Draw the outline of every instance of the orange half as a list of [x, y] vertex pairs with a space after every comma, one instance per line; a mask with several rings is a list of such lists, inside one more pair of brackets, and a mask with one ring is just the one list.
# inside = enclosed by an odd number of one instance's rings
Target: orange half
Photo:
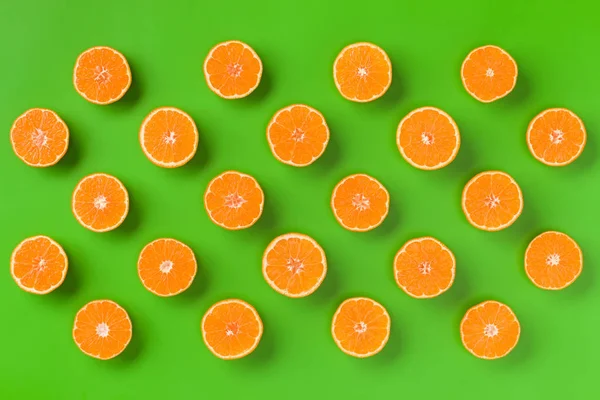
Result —
[[497, 46], [487, 45], [475, 49], [469, 53], [462, 65], [461, 72], [461, 76], [463, 84], [468, 93], [481, 102], [488, 103], [499, 99], [509, 94], [514, 88], [517, 82], [518, 70], [515, 60], [504, 50]]
[[46, 236], [35, 236], [24, 240], [14, 250], [11, 257], [11, 275], [19, 287], [28, 292], [36, 294], [46, 294], [51, 292], [60, 286], [63, 282], [66, 276], [68, 268], [68, 258], [62, 247], [52, 239]]

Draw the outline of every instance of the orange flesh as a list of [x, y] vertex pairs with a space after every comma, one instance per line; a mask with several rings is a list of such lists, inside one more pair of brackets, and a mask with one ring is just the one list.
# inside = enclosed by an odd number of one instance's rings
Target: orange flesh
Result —
[[463, 83], [467, 91], [477, 99], [483, 102], [490, 102], [505, 96], [512, 91], [516, 83], [517, 71], [517, 66], [514, 60], [503, 50], [495, 46], [484, 46], [474, 50], [468, 55], [463, 64], [461, 72]]
[[78, 221], [86, 228], [96, 231], [104, 231], [113, 229], [119, 226], [124, 219], [128, 211], [128, 195], [123, 185], [116, 178], [109, 175], [101, 174], [95, 174], [85, 178], [80, 182], [75, 190], [73, 197], [73, 211]]
[[356, 174], [348, 177], [338, 184], [334, 190], [332, 198], [332, 207], [337, 220], [344, 227], [350, 230], [365, 231], [372, 229], [376, 227], [383, 222], [389, 210], [389, 195], [386, 189], [375, 179], [363, 174]]
[[20, 287], [29, 292], [40, 294], [48, 293], [57, 288], [64, 281], [67, 271], [68, 265], [68, 261], [63, 249], [56, 242], [49, 238], [44, 236], [39, 236], [24, 240], [15, 250], [11, 259], [11, 272], [14, 279]]
[[262, 73], [262, 63], [254, 51], [246, 44], [239, 42], [232, 41], [219, 44], [212, 49], [205, 61], [204, 69], [206, 78], [211, 89], [221, 96], [227, 98], [237, 98], [249, 95], [259, 84]]
[[74, 82], [76, 90], [85, 98], [89, 101], [99, 104], [109, 104], [118, 100], [123, 96], [128, 89], [131, 83], [131, 74], [129, 66], [124, 56], [115, 50], [107, 47], [97, 47], [88, 50], [81, 54], [77, 60], [74, 73]]

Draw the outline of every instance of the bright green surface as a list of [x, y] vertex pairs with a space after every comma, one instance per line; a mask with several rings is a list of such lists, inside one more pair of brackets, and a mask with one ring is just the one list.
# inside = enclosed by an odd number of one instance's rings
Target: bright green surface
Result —
[[[600, 171], [598, 164], [600, 92], [597, 9], [577, 2], [509, 1], [493, 6], [481, 1], [398, 4], [394, 1], [343, 1], [263, 2], [132, 1], [64, 2], [4, 1], [0, 7], [0, 33], [3, 50], [0, 120], [4, 136], [0, 150], [0, 255], [6, 266], [0, 282], [2, 304], [0, 388], [1, 398], [87, 399], [180, 398], [414, 398], [587, 398], [598, 377], [600, 313], [597, 230]], [[264, 282], [260, 268], [262, 252], [272, 237], [291, 231], [305, 232], [321, 242], [331, 268], [322, 287], [310, 298], [294, 300], [279, 295]], [[464, 142], [455, 163], [438, 172], [422, 172], [407, 165], [395, 147], [395, 128], [402, 117], [412, 109], [425, 105], [438, 106], [454, 116]], [[304, 170], [280, 164], [272, 157], [265, 139], [265, 127], [275, 110], [299, 101], [321, 109], [331, 127], [331, 142], [322, 159]], [[396, 287], [392, 273], [393, 256], [405, 240], [422, 235], [435, 235], [453, 250], [458, 262], [456, 282], [449, 292], [434, 300], [413, 300]], [[513, 227], [498, 233], [484, 233], [469, 226], [460, 210], [460, 192], [469, 178], [484, 169], [502, 169], [513, 175], [524, 189], [525, 212]], [[265, 334], [255, 354], [237, 362], [224, 362], [212, 356], [202, 342], [198, 324], [211, 303], [236, 296], [254, 304], [264, 320]], [[201, 131], [200, 150], [193, 162], [176, 170], [158, 169], [145, 158], [138, 144], [138, 127], [149, 110], [162, 105], [178, 106], [192, 115]], [[370, 359], [356, 360], [339, 351], [330, 336], [330, 319], [341, 300], [354, 295], [369, 295], [386, 306], [392, 317], [392, 336], [384, 352]], [[388, 94], [371, 104], [354, 104], [339, 96], [331, 76], [333, 60], [344, 45], [367, 39], [385, 48], [394, 65], [394, 81]], [[267, 198], [264, 216], [254, 228], [230, 233], [210, 223], [200, 199], [209, 180], [227, 168], [253, 174], [263, 186]], [[119, 358], [105, 363], [85, 356], [75, 346], [70, 334], [74, 315], [88, 300], [110, 297], [128, 309], [135, 327], [131, 347]], [[461, 345], [457, 326], [466, 308], [487, 298], [509, 303], [522, 322], [522, 338], [515, 351], [503, 360], [488, 362], [474, 358]], [[200, 272], [189, 292], [168, 300], [145, 291], [136, 274], [136, 260], [143, 245], [158, 237], [175, 237], [191, 245], [200, 260]], [[589, 136], [586, 150], [576, 163], [563, 169], [546, 167], [532, 158], [524, 142], [527, 124], [540, 110], [555, 106], [569, 107], [585, 121]], [[8, 141], [9, 127], [18, 115], [32, 106], [56, 109], [70, 127], [72, 141], [66, 157], [56, 167], [34, 170], [15, 158]], [[561, 292], [546, 292], [534, 287], [523, 272], [523, 254], [529, 240], [547, 228], [565, 231], [581, 244], [586, 262], [583, 274], [573, 286]], [[233, 38], [249, 42], [261, 56], [266, 70], [260, 88], [246, 100], [224, 101], [208, 90], [201, 71], [202, 61], [213, 44]], [[126, 54], [133, 69], [134, 83], [123, 101], [104, 107], [85, 102], [72, 88], [71, 71], [78, 53], [94, 45], [111, 45]], [[70, 194], [80, 178], [97, 170], [117, 175], [131, 193], [131, 212], [124, 225], [113, 233], [95, 234], [79, 226], [70, 211]], [[346, 231], [337, 224], [328, 206], [332, 188], [342, 177], [355, 172], [370, 173], [386, 185], [391, 194], [391, 213], [383, 226], [365, 235]], [[36, 296], [20, 291], [9, 276], [8, 262], [12, 249], [25, 237], [45, 233], [63, 244], [72, 262], [64, 286], [50, 295]], [[489, 43], [501, 45], [515, 57], [521, 70], [517, 87], [509, 97], [492, 104], [480, 104], [465, 92], [458, 77], [461, 61], [472, 48]]]

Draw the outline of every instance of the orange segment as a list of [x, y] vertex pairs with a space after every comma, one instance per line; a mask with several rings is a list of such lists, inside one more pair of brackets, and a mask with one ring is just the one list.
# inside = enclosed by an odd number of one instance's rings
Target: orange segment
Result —
[[69, 131], [67, 126], [63, 120], [52, 110], [38, 108], [34, 108], [27, 111], [18, 117], [12, 125], [10, 133], [11, 144], [16, 155], [24, 162], [28, 165], [36, 167], [46, 167], [54, 165], [64, 156], [67, 150], [69, 142]]
[[263, 275], [268, 284], [276, 291], [286, 296], [294, 298], [309, 296], [320, 286], [326, 275], [327, 265], [325, 254], [321, 246], [313, 239], [306, 235], [294, 233], [278, 236], [268, 245], [263, 257]]
[[51, 292], [62, 284], [66, 276], [68, 268], [68, 260], [66, 254], [61, 246], [56, 242], [50, 238], [45, 236], [36, 236], [24, 240], [14, 250], [11, 257], [11, 275], [19, 287], [28, 292], [38, 294], [46, 294]]
[[520, 324], [514, 312], [507, 306], [496, 301], [485, 301], [469, 309], [466, 313], [461, 322], [460, 329], [462, 342], [465, 348], [472, 354], [479, 358], [486, 359], [496, 359], [506, 356], [517, 344], [520, 334]]
[[129, 206], [129, 201], [128, 194], [123, 184], [115, 177], [107, 174], [97, 173], [88, 176], [82, 179], [77, 185], [73, 194], [72, 205], [72, 209], [75, 216], [79, 223], [88, 229], [97, 232], [104, 232], [112, 230], [118, 227], [125, 219], [127, 215]]
[[334, 214], [339, 223], [346, 229], [354, 231], [368, 231], [373, 229], [380, 225], [387, 216], [389, 209], [389, 194], [385, 187], [377, 180], [365, 174], [355, 174], [345, 178], [335, 187], [332, 195], [331, 204]]
[[391, 322], [389, 314], [382, 305], [369, 298], [358, 297], [345, 300], [338, 308], [333, 318], [332, 327], [332, 334], [335, 342], [340, 349], [345, 353], [355, 357], [362, 358], [372, 356], [380, 352], [384, 347], [389, 339]]
[[462, 208], [469, 222], [477, 228], [489, 231], [497, 231], [508, 227], [513, 224], [520, 215], [523, 208], [523, 199], [521, 189], [513, 178], [504, 172], [496, 171], [487, 171], [477, 175], [468, 182], [463, 191], [462, 198]]
[[410, 296], [417, 298], [428, 298], [435, 297], [446, 291], [452, 286], [455, 276], [455, 258], [452, 252], [442, 243], [436, 239], [429, 237], [424, 237], [408, 241], [398, 252], [394, 261], [394, 269], [396, 284]]
[[205, 60], [204, 65], [204, 72], [207, 83], [210, 89], [218, 95], [226, 99], [235, 99], [245, 97], [252, 93], [259, 85], [262, 74], [262, 63], [256, 52], [248, 45], [239, 41], [229, 41], [218, 44], [212, 48]]
[[75, 88], [79, 94], [87, 100], [93, 103], [103, 105], [114, 103], [123, 97], [131, 85], [132, 77], [129, 65], [125, 57], [119, 52], [109, 47], [104, 47], [100, 46], [91, 48], [82, 53], [77, 59], [74, 71], [73, 79]]
[[376, 99], [384, 95], [391, 85], [392, 77], [392, 67], [390, 59], [383, 49], [373, 44], [364, 42], [349, 45], [342, 50], [335, 61], [333, 69], [335, 83], [339, 91], [343, 97], [349, 100], [357, 102], [368, 102]]
[[462, 65], [461, 72], [461, 76], [463, 84], [468, 93], [481, 102], [489, 103], [508, 95], [514, 88], [516, 84], [518, 73], [517, 65], [514, 59], [504, 50], [496, 46], [489, 45], [477, 48], [469, 53]]
[[280, 161], [286, 164], [299, 167], [310, 165], [323, 154], [329, 140], [329, 129], [322, 114], [314, 108], [304, 105], [292, 105], [278, 111], [271, 120], [267, 128], [267, 138], [273, 155]]
[[199, 138], [197, 127], [192, 118], [184, 112], [176, 108], [170, 107], [162, 107], [151, 112], [144, 120], [141, 126], [139, 137], [142, 149], [149, 160], [160, 167], [171, 168], [179, 167], [185, 164], [192, 159], [197, 150]]
[[109, 300], [96, 300], [90, 302], [77, 312], [75, 319], [73, 330], [73, 337], [76, 344], [82, 352], [89, 356], [103, 360], [111, 359], [123, 352], [129, 343], [132, 337], [132, 323], [126, 311], [121, 306], [114, 302]]
[[539, 114], [530, 122], [527, 133], [527, 141], [529, 149], [534, 157], [538, 160], [547, 165], [554, 166], [565, 166], [577, 159], [582, 152], [585, 146], [587, 137], [586, 130], [582, 121], [578, 116], [569, 110], [562, 108], [554, 108], [543, 111]]
[[552, 290], [559, 290], [565, 288], [573, 283], [582, 272], [583, 264], [583, 257], [581, 249], [578, 245], [572, 238], [565, 234], [560, 232], [549, 231], [541, 234], [532, 240], [527, 249], [525, 255], [525, 271], [532, 282], [537, 286], [543, 289]]
[[229, 299], [217, 303], [208, 310], [202, 319], [201, 328], [204, 342], [211, 352], [216, 356], [224, 360], [239, 359], [253, 352], [260, 342], [263, 330], [263, 325], [259, 315], [255, 309], [249, 304], [243, 301], [235, 299]]
[[227, 171], [214, 178], [209, 184], [205, 193], [204, 200], [205, 208], [211, 220], [216, 224], [226, 229], [235, 230], [247, 228], [251, 226], [258, 220], [262, 213], [264, 202], [264, 195], [262, 190], [257, 181], [252, 176], [235, 171]]
[[138, 274], [145, 288], [156, 295], [165, 297], [177, 295], [190, 287], [193, 281], [197, 271], [197, 264], [195, 256], [191, 248], [181, 242], [174, 239], [157, 239], [146, 245], [143, 249], [138, 260]]
[[403, 157], [414, 167], [425, 170], [432, 170], [439, 169], [449, 164], [455, 159], [460, 147], [460, 137], [458, 127], [452, 118], [442, 110], [432, 107], [423, 107], [413, 111], [403, 118], [397, 129], [397, 145]]

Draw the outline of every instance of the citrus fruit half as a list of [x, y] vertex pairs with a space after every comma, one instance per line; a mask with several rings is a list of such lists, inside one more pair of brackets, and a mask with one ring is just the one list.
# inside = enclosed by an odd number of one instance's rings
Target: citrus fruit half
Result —
[[468, 93], [476, 99], [482, 102], [488, 103], [499, 99], [509, 94], [514, 88], [517, 82], [518, 70], [515, 60], [504, 50], [497, 46], [487, 45], [475, 49], [468, 54], [462, 65], [461, 72], [461, 76], [463, 84]]

